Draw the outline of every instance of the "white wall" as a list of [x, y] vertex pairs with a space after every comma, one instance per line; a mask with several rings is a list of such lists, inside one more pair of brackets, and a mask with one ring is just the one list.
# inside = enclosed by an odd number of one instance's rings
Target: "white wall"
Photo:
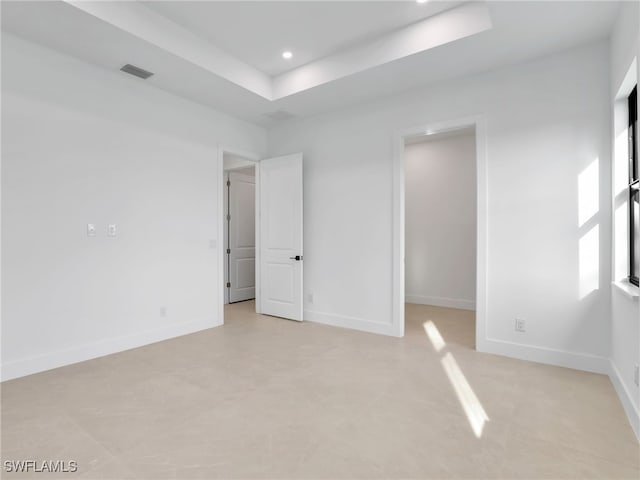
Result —
[[[518, 357], [605, 372], [609, 353], [610, 211], [609, 204], [610, 160], [607, 44], [599, 43], [501, 70], [450, 81], [377, 102], [279, 126], [269, 131], [270, 155], [301, 151], [305, 154], [305, 319], [392, 334], [392, 175], [394, 132], [420, 125], [483, 114], [487, 124], [488, 200], [488, 322], [481, 348]], [[588, 227], [598, 226], [594, 256], [585, 259], [586, 265], [579, 265], [579, 242], [586, 232], [579, 225], [578, 176], [596, 162], [596, 211]], [[581, 298], [581, 272], [595, 274], [595, 290]], [[527, 333], [514, 332], [514, 317], [525, 318]], [[313, 293], [314, 303], [309, 303], [308, 293]]]
[[475, 135], [473, 131], [464, 130], [462, 134], [440, 137], [406, 145], [404, 153], [405, 169], [405, 297], [407, 302], [475, 310], [476, 268], [476, 158]]
[[[640, 364], [640, 310], [638, 301], [625, 294], [618, 288], [612, 285], [611, 302], [611, 378], [637, 436], [640, 440], [640, 389], [634, 382], [634, 366]], [[627, 180], [626, 161], [626, 120], [627, 108], [624, 99], [617, 105], [616, 99], [619, 94], [625, 95], [631, 85], [623, 85], [629, 72], [633, 84], [640, 78], [640, 64], [636, 61], [635, 71], [629, 71], [634, 58], [640, 59], [640, 40], [639, 29], [640, 5], [636, 2], [626, 2], [622, 4], [611, 40], [611, 79], [610, 102], [616, 108], [612, 133], [614, 139], [620, 139], [614, 142], [614, 157], [618, 166], [615, 178], [622, 178], [623, 185]], [[616, 236], [614, 256], [617, 268], [614, 269], [614, 280], [619, 280], [627, 274], [626, 261], [627, 257], [626, 190], [620, 187], [621, 181], [614, 181], [614, 193], [619, 198], [613, 200], [614, 211], [618, 210], [615, 232]]]
[[[2, 368], [3, 380], [217, 325], [219, 286], [217, 246], [223, 243], [218, 237], [218, 141], [245, 151], [265, 152], [266, 131], [156, 89], [138, 79], [99, 68], [3, 33], [2, 42]], [[108, 223], [118, 224], [117, 238], [106, 237]], [[97, 237], [87, 238], [86, 223], [97, 224]]]

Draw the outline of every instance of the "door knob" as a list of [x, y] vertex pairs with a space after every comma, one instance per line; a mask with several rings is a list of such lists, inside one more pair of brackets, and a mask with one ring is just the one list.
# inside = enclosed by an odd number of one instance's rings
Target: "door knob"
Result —
[[297, 255], [294, 257], [289, 257], [289, 258], [294, 260], [299, 261], [303, 260], [303, 256], [301, 255]]

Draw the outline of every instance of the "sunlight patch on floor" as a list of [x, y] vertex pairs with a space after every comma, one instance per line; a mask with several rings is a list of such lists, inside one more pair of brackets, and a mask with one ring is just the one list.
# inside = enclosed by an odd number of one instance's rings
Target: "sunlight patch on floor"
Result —
[[436, 352], [440, 352], [446, 345], [443, 338], [440, 333], [435, 324], [430, 320], [423, 323], [423, 325], [425, 332], [429, 338]]
[[485, 423], [490, 420], [481, 404], [452, 354], [448, 351], [441, 360], [442, 365], [466, 415], [473, 431], [477, 438], [481, 438]]
[[[448, 378], [467, 417], [472, 430], [477, 438], [481, 438], [485, 424], [489, 418], [482, 405], [451, 352], [446, 352], [441, 359], [441, 364]], [[433, 347], [436, 352], [440, 352], [446, 347], [446, 343], [438, 328], [432, 320], [428, 320], [423, 323], [423, 328]]]

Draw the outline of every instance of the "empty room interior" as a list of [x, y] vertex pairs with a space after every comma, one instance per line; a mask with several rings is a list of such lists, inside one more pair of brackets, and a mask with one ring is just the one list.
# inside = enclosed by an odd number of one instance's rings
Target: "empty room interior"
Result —
[[184, 479], [242, 479], [640, 478], [640, 317], [638, 277], [640, 266], [637, 85], [640, 74], [640, 1], [5, 1], [1, 1], [1, 378], [0, 477], [5, 478]]

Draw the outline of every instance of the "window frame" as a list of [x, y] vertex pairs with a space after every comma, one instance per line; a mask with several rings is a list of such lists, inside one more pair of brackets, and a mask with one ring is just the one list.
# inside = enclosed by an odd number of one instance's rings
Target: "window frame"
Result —
[[631, 284], [639, 287], [639, 282], [638, 275], [640, 272], [635, 271], [635, 265], [636, 257], [640, 252], [636, 252], [636, 233], [637, 225], [635, 225], [636, 219], [636, 209], [640, 208], [637, 201], [633, 198], [640, 195], [639, 188], [640, 184], [638, 176], [638, 129], [637, 84], [632, 90], [628, 98], [628, 131], [629, 171], [628, 197], [629, 205], [628, 252], [629, 250], [629, 272], [628, 279]]

